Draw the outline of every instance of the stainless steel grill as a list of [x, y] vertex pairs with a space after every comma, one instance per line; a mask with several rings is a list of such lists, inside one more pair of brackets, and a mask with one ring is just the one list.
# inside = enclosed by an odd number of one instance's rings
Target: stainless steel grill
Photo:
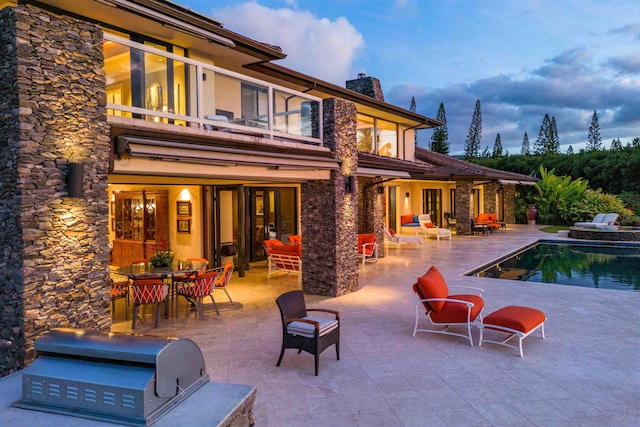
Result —
[[198, 346], [191, 340], [126, 335], [76, 329], [56, 329], [34, 343], [37, 357], [31, 365], [22, 372], [23, 389], [22, 399], [13, 404], [18, 407], [87, 418], [127, 425], [144, 426], [152, 424], [210, 379], [205, 371], [204, 358]]

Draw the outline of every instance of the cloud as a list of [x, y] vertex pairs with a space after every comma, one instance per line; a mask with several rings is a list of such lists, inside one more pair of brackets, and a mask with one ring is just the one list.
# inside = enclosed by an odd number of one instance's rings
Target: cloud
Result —
[[614, 70], [616, 70], [618, 75], [627, 74], [640, 74], [640, 57], [635, 55], [630, 55], [623, 57], [617, 57], [611, 58], [607, 61], [606, 65], [610, 66]]
[[[280, 46], [287, 55], [286, 59], [276, 62], [284, 66], [343, 86], [345, 76], [354, 75], [352, 65], [356, 57], [364, 47], [364, 38], [343, 16], [332, 20], [316, 17], [312, 13], [291, 8], [270, 9], [255, 2], [249, 2], [215, 11], [214, 15], [225, 23], [226, 28], [265, 43]], [[294, 1], [288, 3], [295, 7]]]
[[546, 61], [546, 64], [538, 69], [533, 71], [533, 74], [549, 78], [561, 78], [570, 75], [583, 75], [589, 68], [589, 63], [593, 56], [587, 49], [581, 48], [572, 48], [564, 51], [557, 56]]
[[614, 34], [628, 35], [640, 40], [640, 22], [635, 23], [626, 25], [609, 31], [609, 34], [616, 35]]

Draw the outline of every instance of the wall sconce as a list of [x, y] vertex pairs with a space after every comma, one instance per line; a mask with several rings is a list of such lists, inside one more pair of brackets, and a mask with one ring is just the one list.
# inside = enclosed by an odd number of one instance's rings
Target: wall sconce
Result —
[[345, 193], [349, 194], [353, 194], [357, 193], [357, 180], [355, 175], [350, 175], [352, 176], [348, 176], [345, 182]]
[[405, 195], [406, 198], [409, 198], [410, 197], [410, 193], [408, 192], [406, 192]]
[[377, 189], [377, 193], [381, 195], [384, 194], [384, 188], [383, 186], [379, 186]]
[[67, 184], [67, 191], [68, 197], [77, 198], [83, 198], [83, 173], [84, 165], [81, 163], [68, 163]]

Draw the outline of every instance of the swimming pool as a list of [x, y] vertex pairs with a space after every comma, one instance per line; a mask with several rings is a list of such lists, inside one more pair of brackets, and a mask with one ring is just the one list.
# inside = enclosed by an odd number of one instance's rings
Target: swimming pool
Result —
[[541, 241], [521, 249], [487, 265], [477, 268], [466, 275], [474, 276], [555, 284], [586, 287], [635, 291], [640, 291], [640, 245], [626, 244], [562, 243], [551, 241]]

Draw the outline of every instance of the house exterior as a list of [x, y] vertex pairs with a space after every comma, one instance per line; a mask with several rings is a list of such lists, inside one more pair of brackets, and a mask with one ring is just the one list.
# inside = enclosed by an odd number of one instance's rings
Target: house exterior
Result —
[[[109, 304], [109, 267], [148, 258], [160, 247], [169, 246], [180, 258], [205, 257], [215, 266], [227, 261], [223, 247], [233, 244], [238, 250], [236, 266], [240, 274], [265, 257], [262, 240], [302, 234], [303, 271], [302, 286], [306, 293], [337, 296], [358, 290], [357, 233], [375, 233], [382, 243], [382, 226], [395, 224], [402, 214], [430, 212], [439, 224], [446, 206], [455, 207], [458, 217], [471, 215], [474, 190], [483, 189], [484, 211], [498, 212], [498, 192], [512, 202], [516, 177], [500, 189], [499, 180], [509, 178], [497, 171], [474, 169], [414, 147], [414, 130], [438, 126], [438, 121], [386, 103], [378, 80], [360, 74], [343, 88], [272, 63], [286, 56], [280, 49], [227, 30], [219, 22], [166, 0], [0, 0], [0, 160], [2, 164], [0, 208], [0, 275], [0, 339], [13, 343], [0, 359], [0, 372], [9, 373], [21, 368], [33, 357], [33, 341], [55, 327], [74, 327], [107, 330], [111, 327]], [[470, 231], [458, 222], [459, 234]]]

